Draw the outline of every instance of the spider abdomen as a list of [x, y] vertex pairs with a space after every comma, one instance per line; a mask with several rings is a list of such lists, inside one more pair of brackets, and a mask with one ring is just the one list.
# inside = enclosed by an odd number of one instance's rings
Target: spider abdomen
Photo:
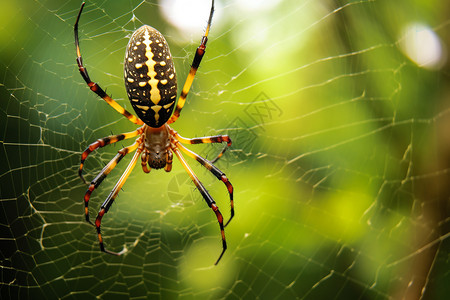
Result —
[[130, 101], [135, 111], [141, 120], [148, 125], [154, 128], [160, 127], [167, 122], [170, 117], [175, 106], [177, 91], [177, 85], [175, 69], [169, 47], [165, 39], [161, 33], [155, 29], [147, 25], [143, 25], [133, 33], [127, 46], [124, 65], [124, 74], [126, 90]]

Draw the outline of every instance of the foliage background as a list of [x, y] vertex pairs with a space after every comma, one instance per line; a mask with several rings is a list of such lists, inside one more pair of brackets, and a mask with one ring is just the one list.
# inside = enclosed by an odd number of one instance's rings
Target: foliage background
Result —
[[[235, 188], [236, 217], [226, 229], [229, 248], [219, 266], [212, 266], [221, 248], [217, 221], [176, 161], [172, 173], [154, 172], [145, 176], [137, 166], [103, 222], [105, 243], [111, 250], [129, 249], [125, 256], [113, 257], [99, 253], [95, 230], [83, 221], [83, 196], [86, 188], [76, 174], [82, 150], [98, 138], [136, 128], [88, 90], [77, 70], [73, 42], [73, 26], [80, 1], [4, 1], [0, 15], [0, 291], [3, 299], [157, 298], [170, 299], [212, 298], [243, 299], [443, 299], [449, 292], [449, 173], [450, 169], [449, 68], [448, 59], [431, 69], [418, 66], [403, 52], [404, 30], [409, 24], [425, 24], [441, 38], [444, 58], [449, 44], [449, 1], [400, 0], [346, 1], [248, 1], [248, 7], [237, 1], [218, 1], [208, 49], [185, 108], [174, 128], [187, 137], [227, 133], [233, 138], [233, 147], [217, 165], [226, 172]], [[168, 22], [162, 8], [168, 2], [88, 0], [80, 25], [80, 37], [85, 65], [94, 81], [99, 82], [117, 101], [130, 109], [122, 81], [124, 51], [129, 35], [144, 22], [156, 27], [166, 36], [174, 56], [179, 80], [185, 77], [202, 32], [187, 33]], [[190, 161], [227, 217], [228, 197], [222, 183]], [[126, 167], [127, 157], [93, 195], [90, 207], [93, 215]], [[87, 179], [92, 178], [122, 145], [104, 147], [91, 156], [86, 165]], [[220, 148], [196, 145], [190, 148], [210, 158]], [[196, 19], [186, 12], [176, 18]]]

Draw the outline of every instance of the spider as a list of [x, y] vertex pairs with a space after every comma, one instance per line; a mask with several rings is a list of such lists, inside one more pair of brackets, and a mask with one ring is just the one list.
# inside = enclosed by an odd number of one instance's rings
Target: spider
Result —
[[[173, 60], [167, 43], [162, 34], [155, 29], [147, 25], [143, 25], [132, 34], [126, 49], [124, 65], [124, 73], [125, 85], [130, 102], [138, 117], [134, 116], [115, 101], [96, 83], [91, 80], [83, 64], [80, 50], [78, 34], [78, 24], [85, 2], [81, 6], [74, 27], [74, 33], [78, 67], [82, 77], [90, 89], [131, 122], [140, 126], [137, 130], [130, 132], [104, 137], [90, 144], [82, 154], [79, 170], [79, 175], [85, 184], [86, 182], [82, 174], [84, 162], [92, 151], [110, 144], [130, 138], [137, 137], [132, 145], [120, 149], [116, 155], [90, 183], [84, 197], [85, 211], [85, 218], [87, 222], [96, 227], [100, 250], [106, 253], [114, 255], [122, 255], [126, 250], [117, 253], [106, 249], [101, 233], [101, 222], [103, 217], [108, 211], [138, 160], [140, 155], [142, 168], [145, 173], [149, 173], [151, 168], [158, 169], [164, 168], [165, 172], [171, 172], [174, 152], [207, 204], [215, 214], [220, 227], [222, 242], [222, 251], [215, 264], [219, 262], [227, 248], [224, 229], [234, 216], [233, 187], [226, 175], [213, 164], [223, 155], [232, 142], [228, 135], [221, 135], [193, 138], [185, 138], [181, 136], [173, 129], [169, 125], [177, 120], [184, 105], [189, 91], [205, 51], [214, 11], [214, 0], [212, 0], [211, 8], [207, 25], [205, 32], [197, 49], [189, 72], [180, 95], [177, 101], [177, 80]], [[231, 214], [224, 226], [222, 215], [216, 203], [190, 167], [183, 156], [182, 152], [188, 156], [193, 158], [225, 184], [230, 198]], [[135, 152], [128, 166], [106, 199], [101, 206], [94, 223], [90, 222], [88, 204], [92, 193], [123, 158], [127, 153]], [[186, 148], [183, 144], [203, 144], [205, 143], [226, 143], [221, 152], [211, 161], [206, 159]]]

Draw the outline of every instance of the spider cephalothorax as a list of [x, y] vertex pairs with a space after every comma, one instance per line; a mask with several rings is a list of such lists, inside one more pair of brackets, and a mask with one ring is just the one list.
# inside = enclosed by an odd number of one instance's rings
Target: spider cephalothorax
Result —
[[[125, 85], [130, 102], [138, 117], [133, 115], [116, 102], [96, 83], [92, 82], [82, 61], [78, 35], [78, 24], [85, 2], [81, 7], [74, 26], [75, 43], [79, 70], [81, 75], [91, 90], [103, 99], [118, 112], [135, 124], [140, 126], [136, 131], [105, 137], [94, 142], [82, 153], [79, 174], [84, 181], [82, 174], [85, 159], [91, 152], [100, 147], [133, 137], [137, 137], [133, 144], [118, 151], [116, 155], [91, 182], [84, 196], [85, 210], [85, 219], [96, 227], [99, 242], [101, 251], [119, 256], [124, 251], [117, 253], [105, 249], [101, 233], [101, 220], [108, 211], [138, 160], [140, 155], [143, 172], [149, 173], [151, 169], [163, 169], [167, 172], [171, 171], [173, 152], [180, 161], [209, 207], [214, 211], [220, 227], [222, 242], [222, 251], [216, 262], [217, 265], [227, 247], [225, 237], [224, 228], [234, 216], [233, 187], [224, 173], [214, 166], [214, 162], [219, 159], [231, 144], [230, 138], [226, 135], [221, 135], [188, 139], [181, 136], [168, 125], [177, 120], [184, 105], [190, 88], [205, 51], [214, 9], [214, 0], [213, 0], [205, 33], [195, 54], [188, 77], [177, 100], [177, 83], [175, 69], [168, 45], [162, 34], [152, 27], [144, 25], [135, 31], [131, 37], [126, 50], [124, 66]], [[187, 163], [181, 152], [193, 158], [206, 168], [218, 179], [224, 183], [230, 196], [231, 215], [224, 226], [223, 218], [214, 200]], [[121, 160], [124, 156], [134, 151], [135, 152], [127, 168], [101, 207], [94, 224], [90, 221], [88, 205], [92, 193]], [[222, 143], [227, 143], [216, 158], [210, 161], [187, 149], [183, 144]]]
[[150, 168], [159, 169], [166, 167], [168, 153], [170, 152], [170, 145], [169, 130], [166, 124], [159, 128], [154, 128], [146, 126], [144, 133], [145, 137], [144, 142], [144, 149], [142, 155], [142, 163], [143, 167], [147, 161]]

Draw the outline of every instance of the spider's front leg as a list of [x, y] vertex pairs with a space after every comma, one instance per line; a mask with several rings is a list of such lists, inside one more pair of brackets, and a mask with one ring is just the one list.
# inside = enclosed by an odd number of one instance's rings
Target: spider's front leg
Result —
[[135, 166], [138, 158], [142, 151], [142, 147], [139, 147], [135, 153], [132, 159], [124, 173], [122, 175], [109, 195], [102, 205], [95, 220], [95, 224], [97, 231], [100, 248], [103, 252], [114, 255], [119, 255], [123, 254], [123, 251], [117, 253], [107, 250], [104, 245], [103, 240], [101, 233], [101, 222], [103, 217], [108, 211], [128, 177], [131, 172]]
[[102, 182], [107, 176], [115, 167], [125, 155], [135, 150], [138, 146], [138, 142], [136, 142], [132, 145], [124, 148], [118, 151], [117, 155], [105, 166], [102, 170], [91, 182], [86, 192], [84, 197], [85, 209], [85, 217], [87, 222], [94, 225], [90, 220], [89, 215], [89, 209], [88, 207], [90, 198], [92, 193]]
[[216, 266], [221, 259], [227, 248], [227, 244], [226, 241], [223, 221], [223, 217], [219, 209], [214, 200], [203, 185], [190, 167], [185, 160], [183, 156], [177, 146], [177, 145], [172, 143], [171, 148], [180, 161], [186, 171], [187, 172], [199, 191], [209, 207], [212, 209], [215, 214], [220, 227], [222, 241], [222, 245], [223, 249], [219, 257], [215, 263]]
[[231, 210], [230, 213], [230, 217], [224, 226], [226, 227], [234, 216], [235, 212], [234, 211], [233, 188], [231, 183], [223, 172], [215, 166], [214, 167], [213, 162], [206, 159], [188, 149], [182, 145], [178, 144], [179, 149], [185, 153], [199, 162], [203, 166], [211, 172], [216, 178], [224, 183], [227, 188], [228, 194], [229, 192]]

